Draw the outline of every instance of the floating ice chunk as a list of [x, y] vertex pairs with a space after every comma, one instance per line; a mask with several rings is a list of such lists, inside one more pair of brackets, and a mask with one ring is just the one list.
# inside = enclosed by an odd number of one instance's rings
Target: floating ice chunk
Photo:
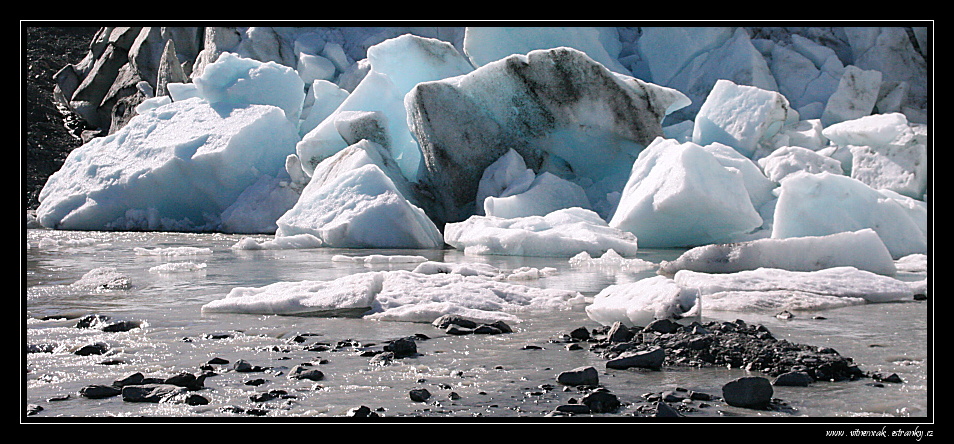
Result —
[[[277, 221], [276, 238], [306, 233], [321, 239], [323, 246], [341, 248], [439, 248], [444, 245], [440, 233], [434, 224], [421, 209], [408, 202], [389, 177], [376, 165], [372, 163], [330, 177], [318, 186], [309, 185], [303, 193], [297, 204]], [[313, 184], [319, 178], [312, 177]]]
[[696, 116], [692, 139], [695, 144], [706, 145], [716, 142], [730, 146], [746, 157], [752, 158], [761, 144], [774, 136], [786, 126], [794, 126], [798, 121], [797, 113], [791, 108], [787, 99], [779, 93], [752, 86], [738, 85], [728, 80], [719, 80], [713, 86]]
[[926, 225], [926, 221], [919, 221], [915, 212], [893, 199], [855, 179], [841, 175], [826, 173], [814, 174], [797, 172], [782, 179], [778, 201], [774, 215], [773, 238], [788, 238], [810, 236], [822, 236], [847, 231], [854, 231], [870, 228], [876, 231], [893, 257], [897, 258], [914, 253], [927, 253], [927, 238], [921, 227]]
[[750, 232], [761, 225], [763, 221], [754, 208], [742, 173], [737, 169], [724, 167], [712, 153], [691, 142], [681, 143], [671, 140], [658, 138], [642, 152], [634, 164], [615, 213], [608, 225], [633, 233], [643, 247], [677, 247], [694, 246], [734, 240], [735, 236]]
[[662, 319], [678, 320], [685, 318], [697, 318], [701, 316], [702, 307], [698, 290], [680, 287], [673, 280], [660, 276], [655, 276], [630, 283], [607, 286], [595, 296], [593, 302], [584, 309], [591, 319], [604, 325], [610, 325], [616, 322], [621, 322], [628, 326], [645, 326], [655, 320]]
[[921, 272], [927, 272], [928, 268], [928, 258], [926, 254], [913, 254], [902, 257], [896, 261], [896, 266], [899, 271], [916, 273]]
[[871, 114], [877, 101], [882, 81], [882, 72], [875, 70], [863, 70], [853, 65], [847, 65], [837, 87], [828, 100], [821, 116], [821, 121], [826, 127], [839, 122], [860, 118]]
[[296, 204], [300, 194], [289, 185], [288, 181], [264, 175], [239, 195], [234, 203], [221, 213], [221, 231], [228, 233], [274, 233], [277, 228], [276, 220]]
[[207, 263], [197, 263], [189, 261], [191, 262], [180, 262], [168, 263], [148, 268], [150, 273], [164, 274], [177, 273], [185, 273], [201, 271], [207, 268]]
[[372, 255], [360, 256], [334, 255], [331, 260], [335, 262], [362, 264], [369, 267], [380, 265], [415, 264], [429, 261], [426, 257], [413, 255], [388, 255], [374, 254]]
[[99, 267], [91, 270], [85, 274], [78, 280], [70, 285], [73, 287], [90, 291], [125, 290], [130, 289], [132, 285], [130, 278], [124, 274], [120, 273], [115, 267]]
[[531, 216], [543, 216], [557, 210], [574, 207], [590, 209], [591, 205], [584, 189], [578, 185], [548, 172], [543, 172], [532, 181], [526, 191], [502, 197], [488, 196], [484, 201], [484, 213], [488, 216], [494, 216], [504, 218], [513, 218]]
[[292, 249], [302, 249], [319, 248], [324, 245], [320, 239], [311, 234], [305, 233], [300, 234], [276, 237], [270, 240], [260, 241], [250, 237], [243, 238], [230, 248], [234, 250], [269, 250]]
[[511, 149], [485, 169], [478, 185], [476, 202], [477, 215], [484, 215], [484, 202], [486, 198], [492, 196], [505, 197], [526, 191], [537, 176], [532, 169], [527, 168], [524, 159], [517, 151]]
[[[468, 74], [436, 81], [418, 83], [405, 97], [410, 129], [421, 144], [425, 170], [421, 182], [434, 191], [438, 209], [435, 218], [442, 222], [459, 222], [474, 213], [474, 193], [486, 168], [512, 148], [518, 151], [530, 168], [541, 172], [544, 162], [595, 182], [618, 173], [625, 174], [640, 149], [662, 133], [662, 120], [674, 108], [684, 106], [689, 101], [680, 92], [613, 73], [578, 50], [562, 47], [532, 51], [525, 55], [514, 55], [484, 65]], [[568, 87], [575, 93], [566, 95]]]
[[673, 261], [663, 261], [658, 269], [660, 274], [673, 275], [681, 269], [710, 273], [727, 273], [760, 268], [775, 268], [793, 271], [812, 271], [843, 266], [849, 266], [884, 275], [893, 275], [897, 271], [891, 256], [881, 239], [873, 229], [865, 229], [855, 232], [845, 232], [822, 236], [812, 236], [777, 239], [770, 238], [731, 244], [711, 244], [690, 249]]
[[610, 248], [602, 256], [595, 258], [585, 251], [578, 254], [569, 259], [569, 264], [574, 267], [581, 268], [587, 268], [592, 267], [608, 269], [615, 269], [636, 271], [653, 269], [658, 265], [640, 258], [625, 258]]
[[163, 247], [149, 248], [135, 247], [134, 251], [137, 256], [184, 256], [205, 255], [209, 255], [213, 253], [212, 249], [205, 247], [197, 247], [183, 246], [181, 247]]
[[501, 271], [497, 268], [488, 264], [476, 263], [449, 263], [432, 261], [428, 261], [418, 265], [413, 271], [416, 273], [427, 274], [429, 275], [443, 273], [457, 274], [465, 276], [478, 276], [494, 278], [500, 275]]
[[545, 216], [534, 216], [506, 219], [489, 216], [473, 216], [462, 222], [445, 224], [445, 242], [466, 254], [481, 255], [498, 255], [572, 257], [582, 251], [599, 256], [611, 248], [629, 257], [637, 252], [637, 238], [631, 234], [608, 226], [595, 212], [579, 208], [557, 210]]
[[505, 273], [505, 280], [517, 280], [519, 281], [534, 280], [549, 277], [558, 274], [558, 269], [551, 267], [538, 268], [534, 267], [522, 267], [509, 271], [509, 273]]
[[927, 126], [920, 124], [909, 124], [906, 117], [899, 113], [890, 113], [867, 116], [852, 120], [844, 121], [827, 127], [823, 132], [832, 142], [840, 147], [847, 147], [851, 154], [851, 177], [863, 182], [876, 189], [887, 189], [919, 200], [926, 191], [928, 171]]
[[171, 230], [184, 231], [219, 230], [220, 214], [234, 203], [240, 194], [264, 175], [277, 176], [283, 167], [287, 156], [294, 152], [297, 131], [277, 107], [266, 105], [210, 105], [198, 98], [168, 104], [137, 116], [116, 133], [94, 139], [71, 152], [61, 169], [52, 175], [39, 195], [38, 221], [47, 228], [94, 230]]
[[367, 53], [370, 69], [361, 82], [331, 115], [302, 137], [296, 148], [304, 170], [309, 175], [322, 160], [349, 146], [335, 128], [335, 114], [347, 111], [359, 111], [378, 112], [385, 116], [387, 137], [392, 145], [386, 146], [408, 180], [417, 181], [421, 160], [420, 148], [408, 130], [407, 115], [404, 105], [404, 97], [417, 83], [465, 74], [473, 69], [469, 62], [449, 43], [408, 34], [387, 40], [368, 48]]
[[632, 75], [602, 43], [600, 29], [592, 27], [479, 27], [466, 27], [463, 43], [464, 52], [475, 66], [479, 67], [514, 54], [525, 54], [534, 50], [549, 49], [559, 47], [570, 47], [581, 51], [610, 70], [627, 75]]
[[727, 274], [709, 274], [686, 270], [678, 271], [673, 279], [680, 288], [696, 289], [707, 310], [725, 310], [738, 311], [771, 309], [806, 310], [835, 307], [838, 302], [837, 298], [849, 298], [840, 305], [852, 305], [861, 302], [879, 303], [909, 300], [913, 299], [913, 291], [909, 285], [897, 279], [850, 267], [836, 267], [822, 270], [806, 272], [766, 268]]
[[381, 271], [353, 274], [331, 281], [280, 282], [257, 288], [235, 287], [222, 299], [210, 302], [201, 308], [204, 313], [230, 312], [235, 313], [296, 315], [337, 315], [345, 313], [363, 316], [367, 319], [419, 322], [430, 322], [444, 314], [457, 314], [481, 321], [519, 321], [517, 314], [522, 311], [564, 309], [583, 298], [578, 292], [538, 288], [501, 282], [483, 277], [444, 273], [428, 275], [406, 271]]
[[299, 126], [299, 135], [303, 137], [334, 112], [349, 95], [348, 91], [338, 87], [337, 85], [329, 81], [320, 79], [313, 81], [306, 97], [306, 102], [307, 108], [303, 108], [302, 115], [302, 119]]
[[244, 58], [229, 52], [223, 52], [215, 62], [206, 66], [201, 75], [193, 79], [199, 96], [214, 105], [219, 103], [273, 105], [283, 110], [287, 119], [297, 127], [304, 99], [304, 82], [293, 69], [275, 62], [262, 62], [248, 58]]
[[775, 182], [779, 182], [788, 175], [798, 171], [804, 171], [810, 173], [819, 173], [826, 172], [834, 174], [841, 174], [843, 170], [840, 161], [823, 155], [809, 149], [796, 146], [786, 146], [776, 150], [769, 155], [758, 160], [758, 164], [763, 170], [767, 178]]
[[725, 168], [738, 170], [742, 175], [745, 187], [749, 194], [753, 207], [758, 210], [767, 203], [775, 198], [773, 190], [778, 186], [766, 176], [757, 164], [731, 147], [716, 142], [702, 147], [714, 156]]

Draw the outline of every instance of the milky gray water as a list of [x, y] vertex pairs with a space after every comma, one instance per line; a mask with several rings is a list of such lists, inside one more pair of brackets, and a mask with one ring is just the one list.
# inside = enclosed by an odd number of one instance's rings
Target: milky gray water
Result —
[[[230, 249], [244, 235], [123, 232], [76, 232], [28, 229], [21, 264], [22, 344], [48, 346], [48, 351], [23, 354], [24, 378], [21, 413], [29, 405], [43, 408], [29, 419], [80, 418], [85, 422], [115, 418], [186, 418], [213, 421], [237, 418], [262, 421], [281, 418], [340, 418], [357, 406], [367, 406], [386, 418], [516, 418], [531, 421], [557, 421], [565, 419], [546, 415], [582, 393], [561, 387], [554, 379], [559, 372], [590, 364], [600, 370], [600, 382], [624, 403], [617, 413], [586, 415], [594, 420], [636, 417], [649, 403], [642, 395], [681, 388], [719, 396], [724, 383], [749, 373], [740, 369], [664, 368], [660, 371], [610, 370], [595, 352], [569, 349], [553, 340], [577, 327], [598, 328], [582, 309], [544, 312], [521, 312], [512, 334], [449, 336], [429, 324], [367, 320], [347, 317], [330, 318], [201, 313], [201, 305], [224, 297], [234, 286], [259, 287], [280, 281], [325, 280], [373, 270], [412, 269], [415, 264], [373, 267], [330, 260], [336, 254], [413, 254], [444, 262], [484, 262], [502, 269], [556, 267], [557, 274], [522, 284], [574, 290], [591, 297], [606, 286], [653, 276], [654, 271], [628, 272], [572, 268], [566, 259], [493, 256], [465, 256], [456, 250], [341, 250], [323, 249], [244, 251]], [[864, 371], [899, 375], [904, 383], [872, 385], [870, 379], [847, 382], [815, 383], [808, 387], [775, 387], [774, 395], [786, 408], [766, 411], [737, 408], [717, 403], [685, 402], [685, 417], [705, 422], [759, 417], [771, 422], [802, 421], [809, 417], [833, 422], [877, 418], [889, 421], [933, 417], [931, 302], [914, 302], [861, 305], [798, 315], [785, 321], [769, 313], [703, 312], [704, 320], [742, 320], [765, 325], [777, 338], [832, 348], [852, 359]], [[167, 377], [182, 372], [199, 373], [198, 368], [216, 356], [231, 363], [212, 366], [217, 375], [207, 378], [200, 393], [209, 404], [123, 402], [122, 398], [88, 399], [77, 394], [86, 385], [107, 384], [137, 372], [149, 377]], [[386, 366], [373, 365], [360, 352], [380, 348], [387, 340], [418, 334], [430, 339], [417, 341], [418, 355]], [[131, 281], [127, 289], [94, 291], [71, 285], [96, 267], [114, 267]], [[142, 322], [142, 328], [113, 333], [74, 327], [78, 316], [89, 314]], [[137, 255], [135, 248], [208, 247], [213, 253], [182, 257]], [[322, 381], [288, 380], [289, 369], [306, 362], [326, 375]], [[676, 258], [683, 250], [644, 250], [639, 257], [655, 263]], [[73, 353], [81, 346], [98, 342], [108, 344], [104, 355], [79, 356]], [[175, 262], [205, 264], [191, 271], [161, 272], [153, 267]], [[335, 350], [310, 351], [301, 345], [315, 342], [334, 344], [348, 340], [353, 345]], [[265, 370], [251, 373], [230, 371], [230, 365], [241, 359]], [[433, 396], [423, 403], [410, 400], [408, 391], [425, 387]], [[281, 395], [265, 402], [259, 396], [270, 391]]]

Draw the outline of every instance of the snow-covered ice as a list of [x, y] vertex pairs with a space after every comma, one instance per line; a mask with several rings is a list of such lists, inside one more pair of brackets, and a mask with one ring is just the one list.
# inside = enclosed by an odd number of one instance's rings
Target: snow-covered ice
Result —
[[455, 314], [482, 322], [503, 321], [520, 322], [520, 311], [567, 309], [582, 300], [582, 295], [573, 291], [545, 289], [498, 281], [479, 276], [467, 276], [457, 273], [441, 273], [427, 274], [398, 270], [394, 271], [376, 271], [354, 274], [330, 281], [309, 281], [279, 282], [256, 288], [246, 287], [235, 287], [223, 298], [206, 304], [201, 308], [204, 313], [232, 313], [302, 315], [350, 314], [370, 319], [412, 322], [430, 322], [444, 314]]
[[591, 304], [586, 306], [586, 313], [591, 319], [604, 325], [610, 325], [616, 322], [621, 322], [628, 326], [645, 326], [657, 319], [672, 319], [697, 318], [702, 315], [702, 304], [699, 299], [698, 291], [690, 287], [681, 287], [671, 280], [662, 276], [655, 276], [634, 282], [608, 286], [597, 294]]
[[570, 208], [555, 211], [544, 216], [531, 216], [507, 219], [490, 216], [472, 216], [464, 222], [446, 224], [444, 235], [447, 244], [469, 255], [497, 255], [571, 257], [583, 251], [598, 256], [612, 249], [625, 256], [635, 255], [637, 248], [637, 238], [630, 233], [611, 227], [593, 211], [577, 208]]

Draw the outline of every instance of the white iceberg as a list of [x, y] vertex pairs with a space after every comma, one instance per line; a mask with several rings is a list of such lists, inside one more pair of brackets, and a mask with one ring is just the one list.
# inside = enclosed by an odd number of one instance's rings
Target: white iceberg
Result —
[[556, 211], [546, 215], [506, 219], [489, 216], [473, 216], [462, 222], [445, 224], [444, 239], [447, 244], [470, 255], [510, 255], [519, 256], [572, 257], [584, 250], [592, 255], [601, 255], [611, 249], [625, 256], [633, 256], [637, 250], [637, 238], [630, 233], [611, 227], [593, 211], [577, 208], [569, 208]]
[[645, 326], [655, 320], [664, 319], [676, 320], [688, 318], [698, 319], [702, 315], [698, 291], [692, 288], [685, 288], [678, 285], [672, 280], [661, 276], [655, 276], [634, 282], [608, 286], [597, 294], [591, 304], [586, 306], [585, 310], [590, 319], [607, 326], [619, 321], [628, 326]]
[[581, 268], [592, 268], [635, 271], [648, 270], [658, 267], [655, 263], [638, 258], [625, 258], [615, 251], [610, 249], [600, 256], [595, 258], [588, 253], [584, 251], [570, 258], [568, 262], [572, 267]]
[[221, 230], [221, 214], [235, 203], [241, 194], [265, 175], [277, 178], [282, 172], [286, 157], [293, 152], [297, 136], [296, 128], [279, 108], [267, 105], [209, 103], [194, 98], [165, 105], [135, 117], [115, 134], [94, 139], [71, 152], [61, 169], [51, 176], [39, 196], [38, 221], [47, 228], [91, 230], [143, 230], [198, 231]]
[[234, 287], [224, 298], [205, 304], [202, 308], [203, 313], [226, 313], [271, 314], [306, 316], [327, 316], [342, 315], [361, 316], [367, 319], [414, 322], [430, 322], [445, 314], [459, 315], [483, 322], [502, 321], [520, 322], [519, 313], [536, 310], [568, 309], [583, 299], [578, 292], [552, 289], [544, 289], [502, 282], [477, 276], [467, 276], [451, 273], [423, 274], [400, 270], [396, 271], [376, 271], [354, 274], [330, 281], [279, 282], [258, 288]]
[[673, 280], [680, 288], [695, 289], [706, 310], [727, 311], [741, 311], [816, 310], [868, 303], [879, 303], [912, 300], [914, 293], [912, 285], [897, 279], [850, 267], [836, 267], [817, 271], [806, 272], [764, 268], [727, 274], [712, 274], [683, 270], [676, 273]]
[[674, 260], [660, 262], [659, 274], [672, 275], [681, 270], [689, 270], [710, 273], [726, 273], [763, 268], [774, 268], [792, 271], [813, 271], [829, 268], [848, 266], [884, 275], [894, 275], [897, 270], [890, 253], [876, 232], [870, 228], [853, 232], [845, 232], [822, 236], [812, 236], [777, 239], [772, 238], [729, 244], [713, 244], [696, 247], [687, 251]]
[[845, 67], [837, 88], [829, 98], [821, 116], [821, 121], [826, 127], [843, 121], [857, 119], [871, 114], [875, 107], [882, 84], [882, 72], [875, 70], [864, 70], [854, 65], [850, 65]]
[[698, 246], [715, 242], [729, 242], [760, 227], [763, 221], [753, 206], [743, 173], [738, 168], [726, 167], [711, 152], [692, 142], [680, 143], [673, 140], [658, 138], [640, 154], [623, 191], [616, 211], [609, 223], [611, 227], [633, 233], [643, 247], [657, 248]]
[[777, 239], [811, 236], [823, 236], [846, 231], [856, 231], [866, 228], [874, 229], [894, 258], [927, 251], [927, 236], [921, 227], [926, 225], [917, 212], [902, 205], [900, 201], [876, 190], [855, 179], [841, 175], [828, 173], [812, 174], [798, 171], [783, 179], [781, 183], [778, 201], [775, 210], [772, 237]]
[[758, 160], [759, 165], [768, 179], [775, 182], [779, 182], [785, 177], [795, 172], [802, 171], [810, 173], [819, 173], [826, 172], [840, 175], [843, 171], [839, 160], [821, 154], [810, 149], [797, 146], [786, 146], [775, 150], [769, 155]]
[[296, 71], [289, 67], [275, 62], [263, 62], [249, 58], [244, 58], [229, 52], [223, 52], [215, 62], [206, 66], [201, 75], [194, 78], [193, 83], [199, 96], [211, 104], [250, 104], [271, 105], [282, 109], [287, 119], [297, 127], [305, 95], [304, 90], [304, 83]]
[[591, 209], [590, 202], [583, 188], [576, 184], [548, 172], [543, 172], [530, 183], [528, 189], [522, 193], [499, 197], [489, 196], [484, 200], [484, 215], [505, 218], [514, 218], [530, 216], [544, 216], [554, 211], [562, 209], [576, 207], [586, 209]]

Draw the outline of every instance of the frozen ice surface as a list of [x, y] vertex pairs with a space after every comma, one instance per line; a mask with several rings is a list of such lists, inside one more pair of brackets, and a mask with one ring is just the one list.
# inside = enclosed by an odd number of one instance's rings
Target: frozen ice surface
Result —
[[476, 207], [477, 215], [484, 215], [484, 202], [487, 197], [505, 197], [516, 194], [522, 193], [528, 189], [536, 177], [535, 172], [527, 167], [523, 157], [516, 151], [511, 149], [485, 169], [477, 188]]
[[447, 244], [470, 255], [508, 255], [521, 256], [572, 257], [583, 251], [599, 256], [611, 249], [625, 256], [633, 256], [637, 250], [637, 238], [631, 234], [611, 227], [593, 211], [577, 208], [569, 208], [555, 211], [544, 216], [531, 216], [508, 219], [486, 216], [473, 216], [462, 222], [445, 224], [444, 239]]
[[193, 231], [221, 229], [221, 214], [265, 174], [275, 177], [281, 173], [287, 155], [294, 152], [296, 129], [280, 109], [269, 105], [210, 104], [199, 99], [188, 99], [159, 107], [135, 117], [124, 127], [112, 135], [96, 138], [71, 152], [61, 169], [52, 175], [40, 194], [37, 220], [45, 227], [61, 229], [104, 230], [160, 230]]
[[298, 249], [319, 248], [323, 246], [323, 242], [318, 238], [311, 234], [305, 233], [286, 236], [279, 236], [269, 240], [259, 241], [251, 237], [244, 238], [234, 244], [231, 248], [234, 250], [269, 250], [292, 249]]
[[850, 65], [845, 67], [837, 88], [829, 98], [821, 116], [821, 121], [826, 127], [843, 121], [857, 119], [871, 114], [875, 107], [882, 82], [882, 72], [874, 70], [864, 70], [854, 65]]
[[673, 140], [658, 138], [640, 154], [633, 166], [631, 174], [609, 225], [634, 234], [642, 247], [656, 248], [697, 246], [717, 242], [728, 242], [759, 227], [763, 221], [753, 206], [744, 175], [739, 169], [724, 166], [712, 152], [692, 142], [679, 143]]
[[922, 223], [916, 208], [903, 206], [903, 201], [874, 189], [855, 179], [841, 175], [826, 173], [814, 174], [799, 172], [782, 179], [778, 202], [775, 210], [772, 237], [778, 239], [811, 236], [823, 236], [846, 231], [855, 231], [867, 228], [873, 229], [883, 241], [894, 259], [914, 253], [927, 253], [927, 235], [922, 229]]
[[201, 75], [193, 79], [198, 95], [211, 104], [252, 104], [271, 105], [282, 109], [288, 119], [297, 128], [304, 98], [304, 83], [295, 70], [287, 66], [274, 62], [262, 62], [254, 59], [244, 58], [229, 52], [223, 52], [215, 62], [206, 66]]
[[677, 272], [672, 280], [680, 287], [696, 289], [705, 310], [734, 311], [789, 310], [817, 310], [864, 303], [879, 303], [912, 300], [914, 293], [911, 285], [897, 279], [850, 267], [836, 267], [822, 270], [805, 272], [766, 268], [726, 274], [713, 274], [684, 270]]
[[579, 268], [592, 268], [635, 271], [644, 270], [649, 270], [657, 267], [657, 264], [638, 258], [625, 258], [615, 251], [611, 249], [595, 259], [590, 254], [584, 251], [570, 258], [568, 262], [571, 266]]
[[645, 326], [657, 319], [671, 319], [696, 318], [702, 315], [702, 305], [699, 299], [699, 291], [690, 287], [681, 287], [672, 280], [662, 276], [655, 276], [630, 283], [610, 285], [598, 293], [591, 304], [586, 306], [586, 313], [591, 319], [604, 325], [610, 325], [617, 321], [629, 326]]
[[399, 270], [395, 271], [376, 271], [354, 274], [330, 281], [279, 282], [258, 288], [234, 287], [224, 298], [205, 304], [201, 310], [205, 313], [229, 312], [234, 313], [295, 315], [325, 315], [333, 313], [348, 313], [370, 319], [415, 322], [430, 322], [444, 314], [455, 314], [481, 321], [503, 321], [520, 322], [519, 313], [523, 311], [567, 309], [583, 298], [578, 292], [539, 288], [497, 281], [479, 276], [467, 276], [457, 273], [443, 273], [427, 274]]
[[591, 205], [584, 189], [578, 185], [548, 172], [541, 172], [530, 184], [526, 191], [501, 197], [488, 196], [484, 201], [484, 215], [505, 218], [513, 218], [531, 216], [544, 216], [554, 211], [562, 209], [575, 207], [587, 209], [591, 209]]
[[375, 254], [362, 256], [340, 255], [341, 254], [332, 256], [332, 262], [342, 262], [362, 264], [368, 266], [402, 264], [415, 264], [429, 261], [426, 257], [413, 255], [389, 255]]
[[609, 28], [605, 31], [594, 27], [494, 27], [481, 26], [466, 28], [462, 49], [474, 65], [479, 67], [514, 54], [525, 54], [534, 50], [547, 49], [559, 47], [570, 47], [584, 52], [591, 58], [615, 72], [631, 76], [631, 72], [617, 60], [618, 50], [611, 53], [603, 42], [602, 33], [610, 30], [615, 34], [615, 29]]
[[855, 232], [845, 232], [822, 236], [810, 236], [781, 239], [770, 238], [738, 243], [705, 245], [688, 250], [675, 260], [661, 262], [659, 269], [660, 274], [673, 275], [680, 270], [689, 270], [710, 273], [726, 273], [763, 268], [775, 268], [793, 271], [812, 271], [843, 266], [849, 266], [884, 275], [894, 275], [897, 270], [891, 255], [875, 231], [871, 229], [865, 229]]
[[206, 255], [210, 255], [213, 253], [212, 249], [204, 247], [197, 247], [181, 246], [179, 247], [160, 247], [152, 248], [134, 247], [134, 253], [138, 256], [155, 256], [172, 257], [185, 256]]

